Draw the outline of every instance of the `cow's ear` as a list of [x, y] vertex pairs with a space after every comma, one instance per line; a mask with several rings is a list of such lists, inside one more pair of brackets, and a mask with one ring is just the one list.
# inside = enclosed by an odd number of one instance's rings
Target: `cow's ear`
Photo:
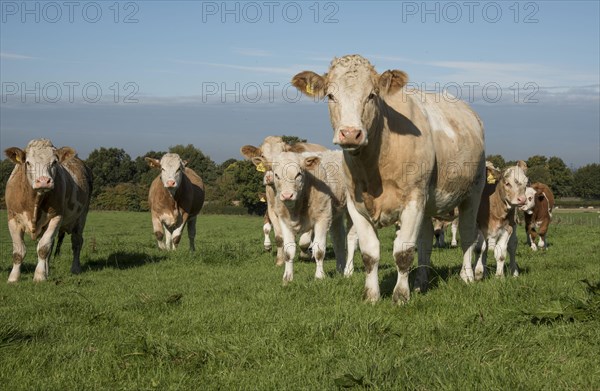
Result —
[[19, 148], [17, 147], [12, 147], [5, 150], [5, 154], [10, 160], [16, 164], [21, 164], [25, 163], [25, 152]]
[[246, 145], [241, 148], [240, 147], [240, 152], [245, 158], [250, 159], [254, 158], [255, 157], [260, 157], [262, 153], [260, 149], [254, 146], [250, 145]]
[[252, 163], [256, 166], [258, 171], [263, 172], [264, 172], [271, 169], [270, 165], [268, 163], [263, 157], [259, 156], [254, 156], [256, 157], [251, 158]]
[[56, 152], [58, 157], [58, 158], [61, 163], [65, 162], [71, 159], [77, 155], [76, 151], [72, 148], [67, 146], [59, 148]]
[[304, 159], [304, 168], [308, 170], [312, 170], [316, 168], [320, 164], [321, 158], [318, 156], [309, 156]]
[[292, 145], [288, 145], [286, 148], [286, 151], [297, 153], [307, 152], [306, 151], [306, 146], [302, 143], [296, 143]]
[[520, 159], [517, 163], [517, 166], [521, 168], [524, 172], [526, 175], [527, 171], [527, 165], [525, 161], [521, 160]]
[[145, 160], [151, 168], [160, 168], [160, 161], [156, 159], [149, 157], [144, 157]]
[[188, 163], [188, 160], [182, 160], [182, 163], [184, 167], [186, 167]]
[[406, 85], [408, 81], [408, 76], [405, 72], [398, 70], [386, 70], [383, 74], [379, 75], [377, 84], [379, 89], [380, 94], [384, 96], [393, 94]]
[[313, 97], [321, 98], [325, 96], [326, 82], [326, 78], [327, 74], [321, 76], [311, 71], [304, 71], [295, 75], [292, 79], [291, 83], [299, 90], [304, 94], [308, 96]]

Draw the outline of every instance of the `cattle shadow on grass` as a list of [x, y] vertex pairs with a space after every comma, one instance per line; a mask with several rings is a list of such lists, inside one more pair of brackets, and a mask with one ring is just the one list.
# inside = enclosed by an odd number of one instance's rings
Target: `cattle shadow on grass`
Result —
[[117, 269], [121, 270], [144, 266], [147, 264], [160, 262], [168, 257], [165, 255], [156, 255], [150, 256], [149, 254], [140, 252], [120, 251], [116, 251], [107, 256], [107, 257], [89, 261], [82, 265], [82, 269], [84, 272], [89, 270], [92, 271], [97, 271], [109, 268]]

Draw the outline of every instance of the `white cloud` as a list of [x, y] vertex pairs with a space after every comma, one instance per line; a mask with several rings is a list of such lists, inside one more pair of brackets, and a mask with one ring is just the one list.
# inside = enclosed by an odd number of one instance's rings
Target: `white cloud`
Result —
[[12, 53], [0, 52], [0, 59], [7, 60], [25, 60], [36, 59], [36, 57], [32, 57], [30, 56]]

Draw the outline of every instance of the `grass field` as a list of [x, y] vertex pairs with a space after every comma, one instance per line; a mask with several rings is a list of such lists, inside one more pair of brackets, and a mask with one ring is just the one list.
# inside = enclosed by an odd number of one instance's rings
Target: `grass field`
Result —
[[[220, 389], [311, 390], [334, 389], [341, 386], [387, 390], [411, 389], [500, 390], [600, 390], [600, 301], [588, 295], [583, 278], [595, 283], [600, 280], [600, 219], [596, 213], [556, 213], [559, 223], [550, 226], [549, 250], [533, 253], [525, 244], [524, 227], [519, 227], [518, 261], [522, 271], [520, 278], [490, 279], [469, 286], [460, 281], [461, 251], [453, 249], [433, 250], [430, 291], [413, 295], [408, 305], [394, 306], [390, 297], [396, 278], [391, 252], [393, 230], [382, 230], [381, 301], [372, 306], [361, 301], [364, 281], [361, 258], [356, 254], [357, 271], [349, 280], [335, 274], [335, 261], [330, 253], [326, 259], [327, 280], [314, 281], [314, 263], [297, 262], [293, 284], [281, 285], [282, 269], [274, 266], [273, 256], [262, 251], [262, 217], [200, 216], [198, 223], [197, 253], [189, 253], [187, 237], [175, 253], [160, 252], [153, 241], [149, 213], [91, 212], [86, 226], [81, 276], [70, 276], [70, 242], [65, 240], [62, 255], [51, 261], [49, 282], [34, 285], [35, 244], [28, 239], [28, 252], [19, 284], [5, 284], [11, 265], [11, 245], [6, 226], [6, 211], [0, 212], [0, 254], [4, 281], [0, 281], [0, 390], [205, 390]], [[496, 268], [492, 256], [487, 267]]]

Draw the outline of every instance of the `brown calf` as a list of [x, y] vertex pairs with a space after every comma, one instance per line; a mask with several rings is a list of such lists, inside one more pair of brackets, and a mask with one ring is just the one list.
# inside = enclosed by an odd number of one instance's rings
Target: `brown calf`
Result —
[[[528, 243], [534, 252], [538, 247], [543, 248], [547, 248], [546, 236], [549, 225], [551, 221], [554, 204], [554, 197], [552, 192], [548, 186], [542, 183], [536, 182], [526, 189], [527, 198], [527, 203], [522, 208], [525, 218], [525, 225], [528, 239]], [[538, 243], [536, 246], [535, 242], [539, 235]]]

